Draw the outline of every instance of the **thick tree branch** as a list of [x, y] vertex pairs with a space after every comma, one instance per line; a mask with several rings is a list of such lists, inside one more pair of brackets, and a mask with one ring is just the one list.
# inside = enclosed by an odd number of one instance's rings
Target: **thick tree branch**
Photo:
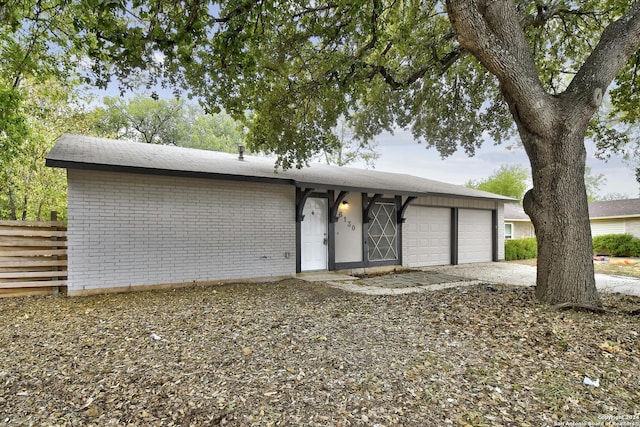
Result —
[[464, 48], [459, 47], [449, 52], [441, 59], [437, 59], [432, 63], [417, 69], [412, 72], [404, 79], [398, 80], [388, 68], [382, 65], [365, 64], [371, 71], [368, 78], [373, 78], [378, 73], [393, 90], [404, 88], [414, 83], [425, 76], [427, 72], [431, 71], [438, 75], [442, 75], [459, 59], [467, 53]]
[[253, 0], [249, 0], [244, 2], [237, 7], [232, 10], [224, 16], [216, 17], [213, 18], [213, 21], [217, 23], [224, 24], [228, 23], [232, 20], [240, 16], [249, 12], [256, 6], [256, 2], [252, 1]]
[[635, 2], [630, 7], [627, 13], [609, 25], [604, 31], [599, 42], [573, 79], [566, 91], [566, 95], [576, 95], [582, 93], [590, 94], [588, 101], [595, 110], [600, 105], [604, 92], [622, 68], [640, 48], [640, 2]]
[[356, 60], [360, 60], [364, 55], [367, 52], [375, 47], [377, 43], [378, 39], [378, 30], [377, 32], [379, 14], [379, 10], [381, 7], [379, 0], [373, 0], [372, 4], [373, 8], [370, 20], [371, 30], [371, 35], [368, 43], [367, 43], [358, 50], [355, 55]]
[[549, 132], [556, 118], [553, 111], [553, 99], [544, 89], [537, 75], [537, 70], [514, 4], [511, 0], [482, 1], [466, 0], [447, 0], [447, 9], [452, 26], [458, 35], [458, 39], [461, 45], [472, 53], [489, 71], [496, 76], [517, 120], [535, 133], [542, 134]]
[[317, 6], [318, 7], [304, 7], [302, 11], [299, 12], [292, 15], [293, 18], [298, 18], [307, 15], [312, 15], [321, 12], [326, 12], [330, 10], [338, 7], [338, 5], [334, 3], [329, 3], [329, 4]]

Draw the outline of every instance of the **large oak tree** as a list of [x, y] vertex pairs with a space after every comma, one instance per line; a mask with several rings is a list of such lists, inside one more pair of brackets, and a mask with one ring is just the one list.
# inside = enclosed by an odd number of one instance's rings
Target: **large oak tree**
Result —
[[[600, 305], [594, 279], [584, 176], [586, 134], [594, 137], [605, 146], [626, 141], [613, 127], [607, 127], [613, 118], [624, 122], [635, 121], [640, 103], [640, 3], [621, 0], [335, 0], [331, 1], [175, 0], [59, 0], [60, 10], [76, 30], [54, 40], [65, 39], [55, 48], [84, 53], [91, 61], [86, 71], [93, 82], [104, 85], [113, 74], [123, 82], [143, 71], [152, 84], [159, 79], [199, 97], [211, 112], [221, 107], [249, 125], [249, 148], [277, 154], [283, 167], [300, 166], [316, 154], [339, 146], [335, 125], [344, 119], [364, 145], [381, 131], [410, 127], [416, 139], [438, 149], [444, 157], [461, 148], [470, 154], [487, 138], [498, 142], [513, 134], [514, 126], [530, 159], [534, 187], [526, 194], [524, 204], [535, 226], [539, 247], [537, 296], [545, 302]], [[26, 9], [4, 7], [2, 16], [19, 32]], [[607, 113], [598, 111], [604, 99], [609, 103]]]

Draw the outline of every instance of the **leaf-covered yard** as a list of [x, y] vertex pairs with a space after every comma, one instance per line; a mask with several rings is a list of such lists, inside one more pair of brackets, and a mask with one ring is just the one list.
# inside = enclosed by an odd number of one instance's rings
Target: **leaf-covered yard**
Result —
[[[628, 314], [640, 308], [640, 299], [618, 295], [603, 295], [608, 314], [555, 311], [534, 301], [532, 289], [481, 285], [408, 295], [378, 297], [345, 293], [322, 284], [290, 280], [272, 284], [234, 285], [78, 298], [56, 297], [0, 300], [0, 425], [177, 425], [442, 426], [552, 426], [567, 422], [601, 422], [608, 416], [640, 423], [640, 317]], [[583, 385], [584, 377], [599, 381], [599, 387]]]

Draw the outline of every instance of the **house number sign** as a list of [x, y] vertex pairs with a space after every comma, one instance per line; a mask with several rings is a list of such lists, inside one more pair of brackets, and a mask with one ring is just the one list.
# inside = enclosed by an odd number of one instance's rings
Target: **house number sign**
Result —
[[347, 218], [342, 212], [338, 212], [338, 217], [339, 219], [342, 218], [343, 222], [346, 223], [348, 229], [351, 229], [351, 231], [355, 231], [356, 230], [356, 226], [355, 225], [351, 223], [351, 221], [347, 219]]

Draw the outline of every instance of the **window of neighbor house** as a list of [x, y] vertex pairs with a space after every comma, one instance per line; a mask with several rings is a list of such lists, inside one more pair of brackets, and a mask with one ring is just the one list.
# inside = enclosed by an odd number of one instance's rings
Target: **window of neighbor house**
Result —
[[512, 239], [513, 237], [513, 224], [511, 223], [505, 223], [504, 226], [504, 231], [505, 239]]

